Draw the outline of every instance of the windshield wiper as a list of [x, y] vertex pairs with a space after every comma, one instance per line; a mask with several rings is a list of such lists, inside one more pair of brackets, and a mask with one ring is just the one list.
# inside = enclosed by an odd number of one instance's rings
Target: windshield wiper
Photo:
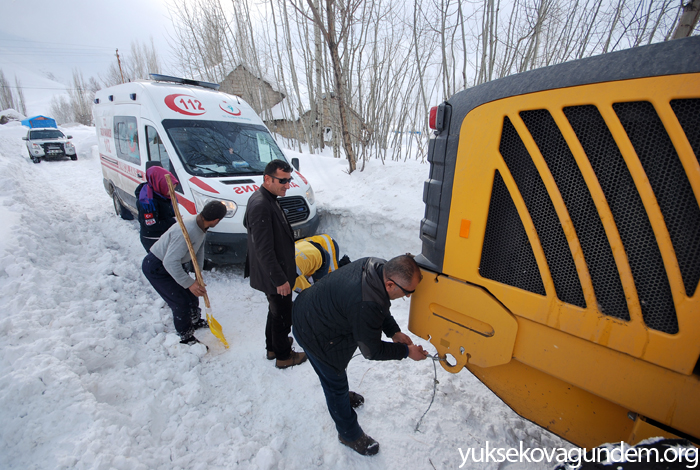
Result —
[[188, 163], [187, 166], [191, 168], [195, 168], [209, 172], [217, 175], [218, 176], [227, 176], [230, 174], [227, 172], [220, 172], [212, 169], [206, 166], [198, 164], [192, 164]]

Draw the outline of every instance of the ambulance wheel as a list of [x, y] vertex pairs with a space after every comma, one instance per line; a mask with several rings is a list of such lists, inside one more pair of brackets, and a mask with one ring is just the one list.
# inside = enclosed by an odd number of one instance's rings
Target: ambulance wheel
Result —
[[77, 155], [70, 155], [70, 158], [72, 161], [76, 161], [77, 159]]
[[205, 259], [203, 265], [202, 270], [205, 271], [211, 271], [212, 269], [217, 267], [217, 264]]
[[133, 215], [126, 207], [125, 208], [119, 199], [116, 189], [113, 189], [112, 193], [113, 203], [116, 215], [120, 217], [125, 220], [133, 220]]
[[33, 162], [33, 163], [37, 164], [41, 162], [41, 158], [39, 157], [31, 157], [31, 158]]

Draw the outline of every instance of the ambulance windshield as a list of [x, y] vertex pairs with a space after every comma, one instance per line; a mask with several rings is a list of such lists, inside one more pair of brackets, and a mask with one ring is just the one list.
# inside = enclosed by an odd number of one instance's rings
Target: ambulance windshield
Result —
[[286, 159], [265, 126], [217, 121], [183, 120], [164, 120], [163, 125], [188, 173], [199, 176], [228, 176], [254, 174], [262, 174], [268, 162], [274, 159]]

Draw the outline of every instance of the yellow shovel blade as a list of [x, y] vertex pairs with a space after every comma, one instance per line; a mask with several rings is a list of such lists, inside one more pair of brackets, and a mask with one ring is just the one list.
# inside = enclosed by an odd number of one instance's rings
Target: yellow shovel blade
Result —
[[206, 308], [205, 313], [206, 311], [206, 317], [210, 330], [224, 345], [228, 350], [229, 345], [223, 333], [221, 325], [218, 322], [213, 316], [210, 308]]

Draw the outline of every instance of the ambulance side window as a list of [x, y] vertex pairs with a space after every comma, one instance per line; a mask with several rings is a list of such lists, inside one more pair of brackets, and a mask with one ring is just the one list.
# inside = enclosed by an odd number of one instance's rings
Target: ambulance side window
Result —
[[155, 128], [149, 125], [145, 126], [147, 142], [148, 155], [149, 161], [157, 161], [161, 162], [161, 166], [167, 170], [173, 172], [169, 157], [164, 145], [160, 137]]
[[114, 130], [115, 144], [118, 157], [128, 162], [140, 165], [140, 160], [137, 121], [135, 117], [125, 116], [114, 116]]

